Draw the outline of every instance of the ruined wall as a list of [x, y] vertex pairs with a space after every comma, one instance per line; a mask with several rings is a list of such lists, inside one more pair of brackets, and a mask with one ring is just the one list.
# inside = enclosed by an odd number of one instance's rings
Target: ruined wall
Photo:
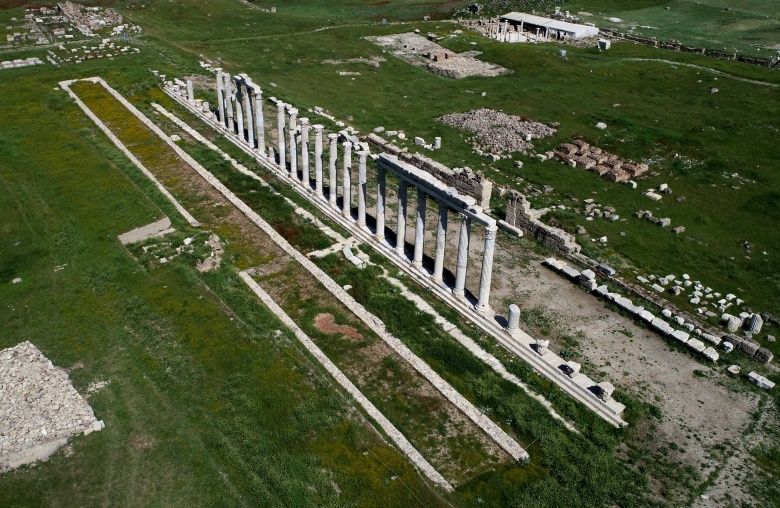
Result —
[[773, 67], [780, 64], [780, 60], [776, 57], [764, 58], [745, 55], [734, 52], [729, 52], [701, 47], [687, 46], [678, 41], [667, 41], [659, 40], [654, 38], [644, 37], [611, 29], [601, 28], [600, 35], [618, 39], [622, 39], [654, 47], [675, 51], [696, 53], [713, 57], [718, 59], [735, 60], [746, 63], [768, 67]]
[[460, 193], [475, 198], [484, 211], [489, 211], [492, 189], [492, 181], [488, 179], [480, 172], [475, 172], [467, 168], [450, 168], [428, 157], [418, 153], [411, 154], [376, 134], [372, 133], [366, 137], [367, 141], [382, 151], [386, 152], [414, 165], [419, 168], [431, 174], [449, 186], [453, 187]]
[[511, 190], [507, 201], [505, 222], [511, 226], [521, 229], [531, 234], [539, 241], [558, 252], [567, 254], [580, 253], [581, 247], [572, 235], [561, 229], [543, 223], [535, 217], [525, 196], [517, 191]]

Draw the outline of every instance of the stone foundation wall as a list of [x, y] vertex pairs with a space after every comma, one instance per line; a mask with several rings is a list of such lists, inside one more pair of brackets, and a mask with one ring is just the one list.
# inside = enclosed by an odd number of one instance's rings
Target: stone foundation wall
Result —
[[366, 137], [368, 142], [383, 151], [396, 156], [405, 161], [413, 164], [417, 167], [433, 175], [447, 185], [455, 188], [459, 192], [474, 198], [486, 213], [489, 209], [493, 183], [480, 172], [475, 172], [467, 168], [450, 168], [426, 156], [416, 153], [412, 154], [405, 152], [399, 147], [376, 134], [372, 133]]
[[561, 229], [545, 224], [537, 219], [532, 212], [530, 204], [522, 193], [512, 190], [509, 194], [506, 207], [506, 215], [505, 222], [511, 226], [525, 231], [533, 235], [536, 239], [558, 252], [568, 254], [579, 253], [581, 248], [574, 237]]

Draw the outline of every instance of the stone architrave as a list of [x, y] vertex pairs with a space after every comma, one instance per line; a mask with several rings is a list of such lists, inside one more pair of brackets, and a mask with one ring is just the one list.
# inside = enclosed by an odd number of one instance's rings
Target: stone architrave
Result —
[[300, 124], [301, 157], [301, 162], [302, 174], [301, 179], [307, 191], [311, 190], [310, 184], [309, 165], [309, 118], [300, 118], [299, 122]]
[[351, 159], [352, 143], [348, 141], [342, 142], [343, 150], [343, 186], [342, 193], [343, 197], [342, 208], [342, 214], [347, 217], [351, 217], [351, 166], [352, 162]]
[[367, 187], [366, 162], [369, 151], [361, 150], [358, 154], [359, 158], [358, 181], [358, 223], [360, 226], [365, 228], [366, 224], [366, 185]]
[[376, 227], [375, 236], [383, 243], [385, 239], [385, 214], [386, 192], [386, 169], [382, 166], [378, 167], [377, 178], [376, 209]]
[[286, 150], [285, 127], [285, 115], [286, 105], [281, 101], [277, 101], [277, 130], [278, 150], [277, 148], [278, 156], [278, 162], [285, 174], [286, 174]]
[[338, 134], [333, 133], [329, 134], [328, 133], [329, 145], [329, 202], [333, 207], [337, 207], [337, 171], [338, 147]]
[[315, 170], [315, 193], [318, 198], [323, 198], [323, 169], [322, 165], [323, 149], [323, 125], [314, 123], [313, 128], [315, 132], [315, 150], [314, 154]]
[[266, 155], [265, 129], [262, 90], [259, 86], [253, 84], [254, 107], [255, 129], [255, 134], [258, 152], [262, 155]]
[[465, 286], [468, 261], [468, 254], [470, 239], [470, 232], [471, 218], [465, 215], [461, 214], [461, 219], [456, 267], [456, 275], [455, 286], [453, 290], [454, 295], [461, 297], [465, 295]]
[[422, 267], [424, 248], [424, 237], [425, 221], [427, 202], [427, 196], [425, 192], [418, 188], [417, 191], [417, 206], [415, 220], [415, 242], [414, 247], [413, 266]]
[[433, 279], [438, 282], [443, 282], [443, 276], [444, 260], [446, 248], [446, 237], [448, 222], [448, 208], [446, 204], [441, 201], [438, 201], [438, 214], [437, 229], [436, 246], [434, 266]]
[[477, 309], [481, 311], [486, 311], [489, 307], [489, 301], [491, 285], [493, 261], [494, 255], [497, 232], [497, 226], [494, 224], [486, 227], [485, 232], [485, 238], [483, 258], [478, 300]]
[[396, 243], [396, 250], [399, 255], [404, 256], [405, 239], [406, 231], [407, 201], [407, 196], [408, 184], [406, 180], [401, 179], [399, 183], [398, 194], [397, 224]]

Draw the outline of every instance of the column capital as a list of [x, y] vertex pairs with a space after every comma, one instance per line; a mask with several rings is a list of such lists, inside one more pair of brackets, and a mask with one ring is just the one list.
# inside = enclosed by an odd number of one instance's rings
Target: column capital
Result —
[[277, 105], [277, 109], [281, 111], [284, 111], [286, 106], [282, 101], [277, 100], [276, 105]]
[[333, 141], [337, 140], [339, 134], [331, 133], [327, 135], [329, 140]]
[[497, 225], [493, 224], [492, 225], [486, 226], [485, 233], [486, 239], [495, 239], [497, 235], [497, 231], [498, 229]]
[[315, 131], [320, 132], [323, 130], [324, 126], [321, 124], [312, 124], [312, 127]]
[[309, 126], [309, 119], [305, 117], [302, 117], [298, 119], [299, 125], [300, 123], [301, 128], [308, 128]]

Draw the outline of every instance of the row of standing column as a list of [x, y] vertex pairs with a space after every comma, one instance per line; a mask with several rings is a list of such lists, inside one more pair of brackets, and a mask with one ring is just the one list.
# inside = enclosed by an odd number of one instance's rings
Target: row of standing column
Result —
[[[461, 217], [456, 265], [455, 281], [453, 292], [456, 296], [464, 297], [467, 271], [472, 219], [469, 215], [462, 213]], [[489, 305], [489, 298], [492, 274], [493, 257], [497, 228], [494, 224], [487, 224], [485, 232], [485, 242], [477, 306], [478, 309], [486, 309]], [[437, 199], [437, 229], [433, 271], [431, 275], [435, 282], [443, 284], [443, 275], [449, 212], [449, 206], [444, 202]], [[408, 194], [409, 182], [400, 176], [397, 194], [397, 228], [395, 248], [398, 255], [405, 257], [406, 229], [406, 221], [408, 214]], [[424, 252], [425, 222], [428, 196], [424, 190], [418, 188], [415, 221], [415, 239], [412, 264], [421, 269]], [[380, 242], [385, 242], [386, 182], [386, 169], [380, 166], [377, 173], [376, 226], [375, 235]]]
[[[328, 202], [332, 207], [337, 208], [338, 188], [337, 174], [339, 143], [337, 134], [328, 133], [328, 195], [324, 194], [323, 171], [323, 125], [310, 125], [308, 118], [298, 118], [298, 109], [277, 100], [277, 161], [289, 177], [299, 182], [318, 199]], [[262, 91], [246, 75], [239, 75], [232, 80], [228, 73], [217, 72], [218, 120], [241, 139], [265, 156], [265, 139], [262, 103]], [[455, 277], [453, 293], [463, 298], [465, 291], [472, 218], [468, 214], [461, 213]], [[488, 308], [496, 233], [496, 224], [487, 224], [485, 234], [485, 241], [477, 309]], [[436, 243], [432, 279], [443, 285], [443, 276], [449, 209], [445, 202], [438, 199]], [[425, 228], [428, 194], [418, 187], [415, 220], [415, 237], [412, 264], [421, 269], [423, 265]], [[397, 225], [395, 249], [398, 255], [405, 257], [405, 237], [408, 212], [408, 189], [410, 182], [399, 176], [397, 195]], [[342, 200], [341, 213], [346, 217], [352, 218], [352, 142], [346, 140], [342, 144]], [[360, 228], [366, 228], [367, 167], [368, 151], [359, 150], [358, 154], [357, 195], [357, 222]], [[380, 242], [385, 242], [385, 214], [387, 192], [386, 169], [380, 165], [377, 169], [376, 226], [374, 234]], [[309, 143], [312, 128], [314, 132], [314, 186], [311, 181]]]
[[216, 78], [217, 92], [217, 116], [218, 122], [252, 148], [262, 155], [266, 155], [265, 128], [262, 89], [257, 85], [246, 75], [238, 75], [233, 77], [217, 68]]

